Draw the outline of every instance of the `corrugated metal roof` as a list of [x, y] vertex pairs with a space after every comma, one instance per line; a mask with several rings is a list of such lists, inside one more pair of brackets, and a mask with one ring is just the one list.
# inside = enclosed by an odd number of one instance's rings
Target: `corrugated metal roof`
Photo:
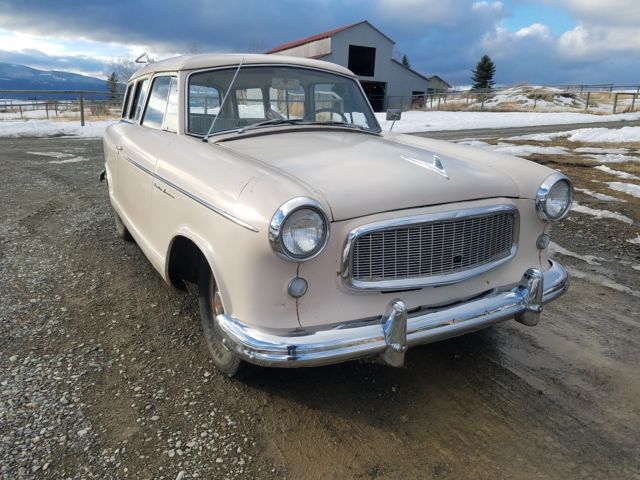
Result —
[[361, 24], [366, 24], [388, 40], [394, 44], [396, 43], [367, 21], [362, 21], [344, 26], [331, 30], [307, 37], [280, 45], [271, 49], [266, 52], [268, 54], [276, 53], [281, 51], [286, 50], [322, 39], [331, 37], [336, 34], [345, 30], [352, 28]]

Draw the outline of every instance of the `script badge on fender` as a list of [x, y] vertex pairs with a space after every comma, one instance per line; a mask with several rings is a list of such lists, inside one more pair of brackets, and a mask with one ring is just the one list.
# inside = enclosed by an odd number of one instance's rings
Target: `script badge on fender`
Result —
[[441, 158], [437, 155], [433, 155], [433, 162], [431, 163], [410, 157], [402, 155], [401, 156], [402, 159], [421, 167], [427, 169], [440, 175], [449, 180], [449, 177], [443, 165]]

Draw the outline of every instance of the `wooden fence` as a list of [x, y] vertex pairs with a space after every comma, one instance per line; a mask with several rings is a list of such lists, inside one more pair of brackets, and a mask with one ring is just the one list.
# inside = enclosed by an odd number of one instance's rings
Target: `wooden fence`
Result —
[[[81, 126], [85, 126], [85, 114], [87, 109], [93, 110], [98, 109], [120, 108], [122, 101], [123, 95], [106, 92], [78, 90], [8, 90], [0, 89], [0, 111], [5, 113], [12, 112], [20, 114], [20, 118], [24, 118], [29, 111], [44, 111], [47, 119], [53, 116], [57, 116], [62, 112], [78, 110]], [[60, 97], [64, 96], [73, 98], [60, 99]], [[1, 98], [5, 96], [12, 98]]]

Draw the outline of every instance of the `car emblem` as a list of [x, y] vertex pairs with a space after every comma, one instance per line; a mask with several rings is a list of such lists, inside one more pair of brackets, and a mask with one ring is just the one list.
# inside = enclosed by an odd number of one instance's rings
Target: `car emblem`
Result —
[[450, 179], [443, 165], [443, 163], [440, 157], [436, 155], [433, 155], [433, 162], [429, 163], [425, 161], [402, 155], [401, 154], [401, 158], [413, 164], [429, 170], [438, 174], [442, 176], [447, 179]]

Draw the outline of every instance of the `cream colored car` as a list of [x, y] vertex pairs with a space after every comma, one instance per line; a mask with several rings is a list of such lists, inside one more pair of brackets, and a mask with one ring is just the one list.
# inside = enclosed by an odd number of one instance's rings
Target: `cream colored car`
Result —
[[377, 354], [392, 366], [403, 365], [406, 348], [467, 333], [513, 318], [527, 325], [537, 324], [543, 304], [560, 296], [568, 287], [566, 271], [546, 254], [551, 223], [568, 215], [572, 199], [571, 181], [554, 170], [521, 159], [451, 143], [382, 131], [353, 73], [332, 63], [291, 57], [259, 55], [200, 55], [179, 57], [145, 66], [129, 80], [121, 121], [109, 127], [104, 136], [106, 174], [118, 232], [124, 238], [132, 237], [167, 283], [183, 288], [185, 282], [198, 283], [204, 333], [217, 367], [229, 376], [243, 375], [250, 364], [281, 367], [318, 366]]

